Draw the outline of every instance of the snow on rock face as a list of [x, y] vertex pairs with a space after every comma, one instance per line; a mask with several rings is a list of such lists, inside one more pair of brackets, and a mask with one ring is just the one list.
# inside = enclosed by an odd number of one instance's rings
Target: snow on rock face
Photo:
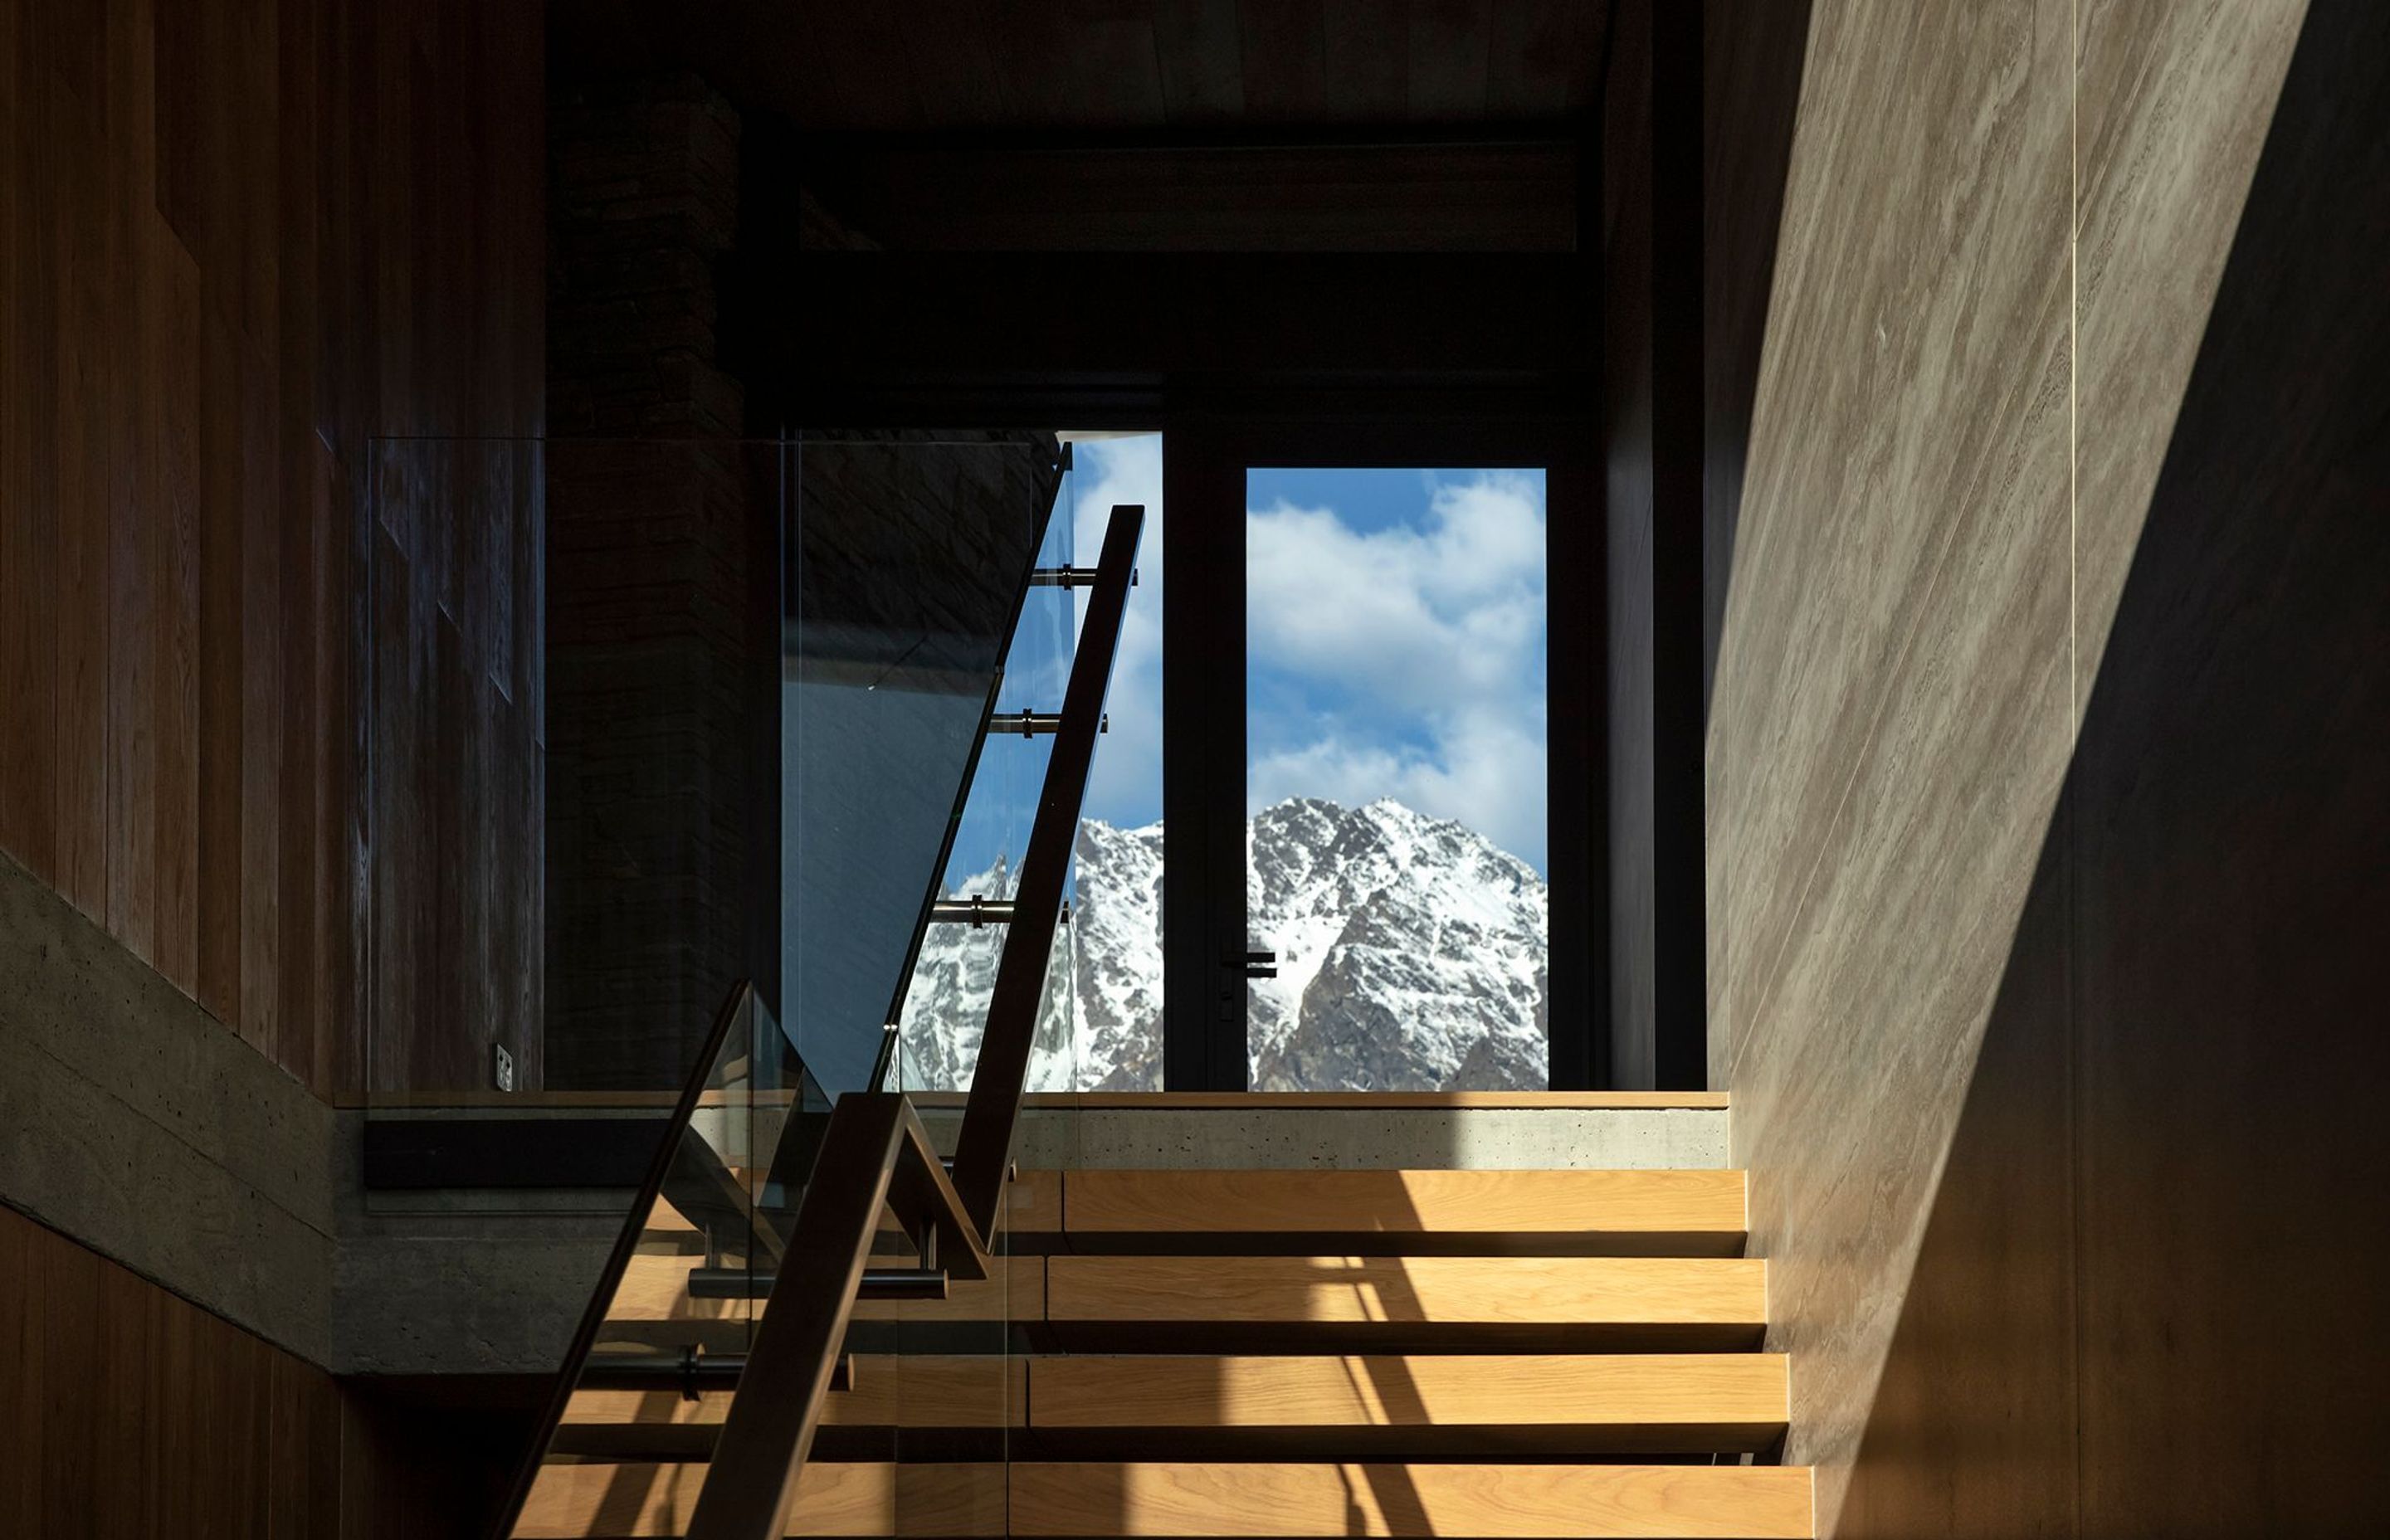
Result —
[[[1248, 919], [1255, 944], [1279, 953], [1277, 979], [1253, 981], [1248, 994], [1253, 1085], [1259, 1090], [1539, 1089], [1546, 1082], [1547, 894], [1534, 869], [1459, 824], [1431, 818], [1387, 799], [1356, 810], [1301, 798], [1265, 810], [1249, 824]], [[1161, 825], [1124, 830], [1090, 819], [1078, 831], [1075, 922], [1059, 939], [1031, 1074], [1032, 1089], [1158, 1089], [1161, 1083]], [[941, 925], [930, 933], [905, 1007], [905, 1085], [945, 1089], [969, 1083], [1003, 933]], [[961, 894], [1009, 895], [1010, 879], [1002, 864], [957, 890]]]

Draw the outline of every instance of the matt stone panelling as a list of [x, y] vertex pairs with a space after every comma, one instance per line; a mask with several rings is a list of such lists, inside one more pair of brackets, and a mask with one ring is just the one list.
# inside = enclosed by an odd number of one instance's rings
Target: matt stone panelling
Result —
[[[373, 435], [535, 434], [542, 430], [541, 19], [539, 6], [307, 0], [181, 5], [145, 0], [20, 0], [0, 28], [0, 845], [257, 1048], [323, 1094], [355, 1084], [376, 983], [410, 1014], [429, 1005], [405, 992], [440, 969], [440, 1005], [537, 1016], [530, 944], [489, 939], [501, 922], [537, 936], [538, 507], [533, 496], [449, 495], [411, 463], [375, 483]], [[441, 893], [456, 884], [464, 935], [427, 945], [401, 926], [366, 973], [373, 896]], [[436, 733], [445, 767], [434, 790], [383, 790], [370, 771], [373, 744]], [[378, 730], [361, 705], [361, 680], [395, 676], [375, 699], [399, 712]], [[413, 603], [367, 605], [374, 584], [412, 584]], [[383, 1014], [383, 1032], [403, 1036], [413, 1016]]]
[[[1808, 39], [1706, 738], [1712, 1077], [1735, 1095], [1735, 1161], [1754, 1170], [1754, 1251], [1770, 1257], [1775, 1345], [1800, 1357], [1789, 1458], [1818, 1463], [1821, 1535], [2177, 1533], [2224, 1508], [2167, 1508], [2187, 1464], [2216, 1472], [2206, 1495], [2264, 1531], [2267, 1514], [2332, 1512], [2330, 1483], [2270, 1484], [2255, 1465], [2318, 1438], [2260, 1374], [2220, 1399], [2165, 1366], [2185, 1353], [2230, 1379], [2223, 1340], [2268, 1302], [2221, 1279], [2253, 1276], [2241, 1238], [2263, 1178], [2303, 1182], [2261, 1155], [2268, 1137], [2323, 1164], [2325, 1136], [2302, 1134], [2249, 1059], [2260, 1036], [2340, 1030], [2265, 1012], [2258, 950], [2217, 969], [2216, 985], [2246, 1007], [2238, 1050], [2177, 1054], [2161, 1026], [2199, 1013], [2152, 969], [2202, 933], [2203, 881], [2264, 890], [2313, 848], [2219, 828], [2187, 730], [2160, 709], [2211, 674], [2203, 647], [2274, 648], [2275, 691], [2332, 720], [2346, 595], [2318, 590], [2311, 646], [2222, 621], [2257, 605], [2260, 564], [2191, 558], [2268, 526], [2286, 575], [2306, 542], [2344, 539], [2332, 478], [2270, 444], [2333, 446], [2331, 412], [2281, 391], [2196, 428], [2204, 441], [2251, 446], [2211, 474], [2188, 468], [2170, 541], [2154, 550], [2161, 467], [2189, 452], [2186, 395], [2304, 10], [2294, 0], [2222, 6], [2010, 0], [1922, 9], [1893, 0], [1816, 0]], [[2329, 737], [2309, 743], [2318, 816], [2380, 759]], [[2201, 1161], [2193, 1105], [2248, 1135], [2237, 1176]], [[2101, 675], [2111, 615], [2139, 612], [2132, 665]], [[2215, 621], [2212, 643], [2164, 635], [2167, 611]], [[2165, 874], [2143, 856], [2203, 850], [2205, 865]], [[2169, 1162], [2204, 1172], [2196, 1196], [2163, 1181]], [[2204, 1206], [2217, 1228], [2160, 1219]], [[2328, 960], [2333, 942], [2275, 938]], [[2349, 96], [2381, 102], [2378, 70]], [[2255, 697], [2207, 692], [2225, 714]], [[2294, 1210], [2337, 1234], [2312, 1200]]]

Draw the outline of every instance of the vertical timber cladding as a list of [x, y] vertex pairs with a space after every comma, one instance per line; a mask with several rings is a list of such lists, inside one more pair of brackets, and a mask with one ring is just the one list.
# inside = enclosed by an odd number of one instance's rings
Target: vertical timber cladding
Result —
[[360, 1380], [339, 1379], [10, 1209], [0, 1206], [0, 1428], [8, 1429], [7, 1458], [0, 1461], [0, 1510], [21, 1534], [256, 1534], [358, 1540], [482, 1533], [527, 1431], [528, 1417], [514, 1408], [428, 1408], [384, 1398]]
[[[369, 513], [370, 441], [382, 434], [536, 435], [540, 430], [542, 25], [536, 7], [474, 7], [439, 20], [364, 0], [109, 7], [45, 2], [15, 6], [0, 51], [0, 846], [251, 1043], [324, 1095], [356, 1084], [370, 986], [363, 971], [368, 861], [382, 893], [469, 880], [470, 930], [392, 950], [381, 977], [401, 997], [438, 967], [478, 995], [536, 998], [537, 497], [434, 502], [421, 483], [399, 484]], [[455, 812], [370, 832], [383, 815], [414, 811], [364, 776], [367, 713], [399, 704], [419, 712], [379, 735], [448, 730], [469, 744], [477, 784], [450, 786]], [[366, 630], [367, 571], [433, 597]], [[452, 693], [360, 699], [359, 681], [387, 667], [410, 683], [443, 676]]]

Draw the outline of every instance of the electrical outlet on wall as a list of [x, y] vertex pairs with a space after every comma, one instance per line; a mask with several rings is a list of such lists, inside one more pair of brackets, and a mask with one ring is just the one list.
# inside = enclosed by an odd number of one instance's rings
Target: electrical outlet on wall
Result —
[[493, 1078], [496, 1089], [502, 1092], [512, 1093], [516, 1087], [514, 1057], [503, 1044], [493, 1044]]

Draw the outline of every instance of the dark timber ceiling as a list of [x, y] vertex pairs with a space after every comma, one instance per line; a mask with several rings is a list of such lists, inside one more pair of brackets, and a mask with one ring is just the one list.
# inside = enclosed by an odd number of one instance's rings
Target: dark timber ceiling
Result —
[[745, 109], [784, 113], [801, 130], [907, 132], [976, 128], [1149, 131], [1317, 126], [1561, 123], [1596, 98], [1609, 0], [1036, 0], [1013, 6], [970, 0], [559, 0], [549, 6], [550, 37], [560, 59], [578, 71], [691, 68]]

